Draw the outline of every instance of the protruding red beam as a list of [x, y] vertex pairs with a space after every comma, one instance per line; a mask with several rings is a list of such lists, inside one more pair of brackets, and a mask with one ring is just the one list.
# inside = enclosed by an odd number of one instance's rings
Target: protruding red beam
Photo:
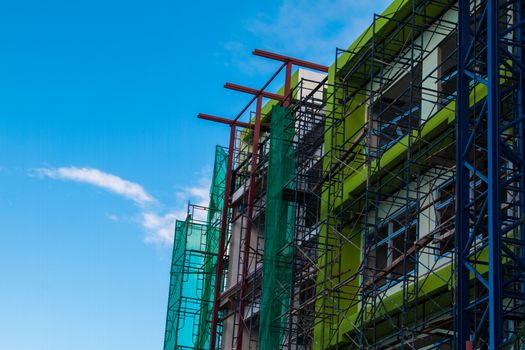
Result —
[[223, 84], [225, 88], [245, 93], [251, 94], [255, 96], [261, 96], [267, 98], [276, 100], [281, 101], [284, 99], [284, 96], [264, 91], [251, 88], [231, 83], [228, 82], [228, 83]]
[[[235, 126], [244, 128], [253, 129], [255, 128], [255, 124], [252, 124], [240, 121], [216, 116], [207, 114], [199, 113], [197, 117], [201, 119], [212, 121], [224, 124], [231, 126]], [[264, 123], [266, 124], [261, 124], [260, 128], [266, 131], [270, 129], [269, 124]]]
[[[282, 70], [287, 64], [288, 63], [282, 63], [281, 67], [277, 70], [275, 72], [270, 78], [263, 86], [260, 90], [264, 91], [279, 74]], [[236, 120], [238, 120], [248, 109], [257, 98], [257, 96], [253, 96], [251, 100], [248, 103], [239, 113], [235, 119]]]
[[287, 63], [290, 62], [295, 65], [323, 72], [328, 73], [329, 67], [311, 62], [282, 55], [262, 50], [256, 49], [253, 51], [253, 55], [254, 55], [275, 60]]
[[200, 113], [199, 115], [198, 113], [198, 118], [201, 119], [217, 122], [233, 126], [233, 125], [238, 126], [245, 128], [254, 128], [254, 124], [251, 124], [243, 122], [225, 118], [220, 117], [212, 115]]

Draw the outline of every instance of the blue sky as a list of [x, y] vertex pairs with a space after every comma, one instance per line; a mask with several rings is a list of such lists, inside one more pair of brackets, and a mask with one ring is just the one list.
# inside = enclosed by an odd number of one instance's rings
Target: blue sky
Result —
[[345, 47], [370, 23], [373, 12], [382, 10], [388, 1], [337, 0], [233, 1], [23, 1], [2, 2], [0, 6], [0, 194], [0, 350], [71, 350], [158, 349], [162, 346], [174, 219], [183, 215], [187, 201], [206, 203], [215, 144], [226, 144], [228, 129], [195, 118], [198, 111], [231, 117], [243, 107], [249, 97], [223, 89], [221, 84], [230, 81], [255, 87], [261, 86], [278, 65], [250, 55], [252, 48], [260, 48], [328, 64], [333, 61], [336, 46]]

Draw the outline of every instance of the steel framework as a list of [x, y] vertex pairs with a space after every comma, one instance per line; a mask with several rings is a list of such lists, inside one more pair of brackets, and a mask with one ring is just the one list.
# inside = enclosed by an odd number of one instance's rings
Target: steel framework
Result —
[[458, 261], [457, 282], [457, 348], [495, 349], [523, 347], [523, 332], [525, 289], [525, 230], [524, 220], [525, 206], [524, 99], [524, 58], [523, 54], [524, 10], [522, 1], [461, 1], [459, 3], [459, 27], [457, 137], [457, 257]]
[[213, 305], [213, 291], [215, 287], [219, 232], [222, 221], [221, 215], [224, 207], [223, 195], [226, 185], [226, 174], [227, 150], [217, 146], [216, 150], [212, 181], [210, 189], [210, 201], [208, 207], [189, 204], [185, 221], [176, 221], [175, 226], [171, 273], [164, 346], [164, 350], [185, 349], [204, 349], [208, 348]]
[[[454, 56], [454, 45], [449, 53], [438, 44], [454, 36], [456, 9], [451, 1], [406, 1], [390, 13], [374, 16], [373, 25], [352, 50], [338, 50], [333, 89], [334, 109], [326, 120], [330, 138], [324, 152], [326, 173], [323, 177], [323, 229], [319, 237], [335, 250], [329, 252], [324, 262], [323, 281], [318, 286], [318, 333], [313, 335], [320, 347], [367, 349], [400, 348], [451, 348], [453, 324], [451, 297], [452, 279], [452, 256], [449, 251], [453, 233], [453, 214], [446, 218], [444, 208], [449, 210], [454, 193], [444, 190], [454, 175], [453, 130], [445, 119], [453, 115], [453, 93], [444, 87], [452, 72], [447, 71]], [[362, 256], [352, 264], [345, 263], [352, 254]]]
[[[259, 231], [264, 227], [264, 205], [265, 189], [263, 185], [266, 170], [264, 168], [267, 161], [268, 126], [262, 123], [263, 114], [262, 107], [263, 98], [276, 100], [286, 108], [291, 102], [291, 86], [292, 66], [298, 66], [328, 72], [328, 67], [297, 59], [260, 50], [254, 50], [253, 54], [259, 56], [282, 62], [280, 67], [260, 90], [229, 83], [224, 84], [226, 88], [250, 94], [254, 96], [244, 109], [232, 120], [200, 113], [200, 118], [230, 125], [230, 150], [228, 158], [227, 176], [229, 180], [224, 199], [227, 204], [223, 210], [232, 209], [231, 221], [223, 221], [220, 233], [213, 314], [210, 341], [210, 350], [218, 346], [216, 332], [219, 323], [229, 318], [233, 320], [233, 328], [228, 330], [231, 334], [231, 346], [239, 350], [246, 344], [257, 343], [257, 339], [251, 336], [257, 333], [258, 324], [249, 318], [257, 311], [261, 285], [261, 270], [263, 246], [261, 235], [252, 236], [253, 226]], [[238, 237], [231, 238], [239, 240], [240, 251], [230, 253], [230, 261], [236, 258], [237, 276], [232, 271], [226, 282], [226, 289], [222, 291], [224, 254], [227, 246], [225, 231], [228, 225], [238, 228]], [[268, 86], [280, 73], [285, 68], [283, 95], [266, 92]], [[219, 319], [220, 306], [226, 299], [230, 300], [232, 312]], [[248, 123], [238, 120], [247, 112], [255, 101], [255, 112]], [[235, 204], [233, 197], [235, 192], [242, 193]], [[242, 127], [250, 130], [250, 132], [238, 131], [236, 127]]]
[[207, 340], [205, 328], [209, 313], [208, 309], [212, 301], [211, 289], [212, 285], [210, 280], [214, 277], [213, 268], [215, 261], [216, 255], [213, 251], [212, 245], [216, 246], [215, 229], [209, 226], [206, 220], [208, 213], [208, 208], [189, 204], [187, 219], [183, 221], [176, 221], [168, 309], [167, 313], [164, 349], [204, 349]]
[[[199, 332], [210, 332], [209, 340], [199, 348], [250, 349], [476, 349], [523, 348], [525, 309], [525, 228], [524, 79], [523, 40], [525, 21], [523, 0], [396, 0], [384, 13], [375, 15], [371, 27], [347, 50], [338, 49], [328, 77], [302, 78], [292, 84], [292, 66], [328, 73], [328, 67], [259, 50], [253, 54], [283, 63], [260, 90], [229, 83], [224, 87], [254, 96], [233, 120], [201, 113], [198, 117], [230, 126], [230, 135], [220, 220], [218, 224], [211, 311]], [[278, 93], [266, 91], [271, 82], [284, 75], [284, 86]]]

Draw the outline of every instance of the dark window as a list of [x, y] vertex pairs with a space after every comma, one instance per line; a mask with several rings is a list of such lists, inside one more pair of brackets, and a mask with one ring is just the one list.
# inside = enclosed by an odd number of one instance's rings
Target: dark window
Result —
[[414, 270], [416, 262], [415, 253], [413, 246], [417, 239], [417, 217], [414, 205], [410, 205], [408, 211], [405, 209], [400, 210], [390, 217], [384, 220], [374, 232], [368, 238], [371, 246], [367, 256], [368, 270], [367, 279], [369, 284], [373, 282], [378, 288], [390, 282], [394, 282], [404, 275], [410, 273]]
[[419, 127], [421, 115], [421, 85], [422, 67], [419, 63], [413, 70], [394, 82], [383, 91], [379, 95], [371, 106], [370, 110], [373, 126], [373, 138], [371, 147], [377, 147], [381, 151], [385, 151], [393, 144], [411, 131]]
[[455, 95], [457, 90], [457, 64], [456, 60], [457, 50], [457, 36], [455, 32], [445, 38], [438, 46], [438, 76], [439, 104], [440, 108], [447, 104]]

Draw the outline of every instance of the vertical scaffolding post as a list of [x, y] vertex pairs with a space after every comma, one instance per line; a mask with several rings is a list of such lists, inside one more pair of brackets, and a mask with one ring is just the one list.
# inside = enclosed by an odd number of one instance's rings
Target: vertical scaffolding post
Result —
[[488, 189], [487, 193], [488, 207], [488, 259], [489, 269], [488, 278], [489, 290], [488, 294], [489, 300], [488, 304], [489, 316], [489, 349], [497, 349], [502, 347], [502, 340], [503, 320], [501, 316], [503, 304], [501, 291], [502, 285], [502, 261], [500, 228], [502, 224], [501, 215], [500, 180], [502, 155], [500, 153], [500, 134], [499, 130], [500, 116], [500, 76], [499, 72], [500, 68], [499, 60], [500, 52], [503, 48], [499, 46], [499, 25], [500, 19], [499, 0], [488, 0], [487, 7], [487, 35], [488, 95], [487, 99], [488, 109], [487, 131], [488, 155]]
[[291, 100], [291, 94], [290, 96], [291, 90], [291, 86], [292, 66], [293, 68], [292, 62], [287, 62], [286, 65], [285, 76], [284, 95], [285, 99], [283, 102], [283, 106], [287, 108], [290, 104]]
[[[458, 350], [467, 349], [467, 344], [470, 344], [470, 313], [463, 311], [467, 309], [469, 301], [469, 270], [461, 267], [465, 265], [465, 256], [463, 252], [468, 240], [469, 222], [469, 209], [462, 203], [469, 203], [469, 170], [464, 166], [458, 166], [456, 173], [456, 228], [457, 264], [458, 268], [456, 272], [457, 283], [456, 287], [457, 299], [455, 312], [456, 346]], [[457, 83], [458, 88], [456, 114], [456, 157], [458, 165], [466, 162], [465, 152], [469, 139], [469, 84], [468, 77], [464, 73], [466, 69], [468, 51], [472, 44], [470, 32], [470, 0], [459, 0], [458, 44], [457, 61], [458, 66]]]

